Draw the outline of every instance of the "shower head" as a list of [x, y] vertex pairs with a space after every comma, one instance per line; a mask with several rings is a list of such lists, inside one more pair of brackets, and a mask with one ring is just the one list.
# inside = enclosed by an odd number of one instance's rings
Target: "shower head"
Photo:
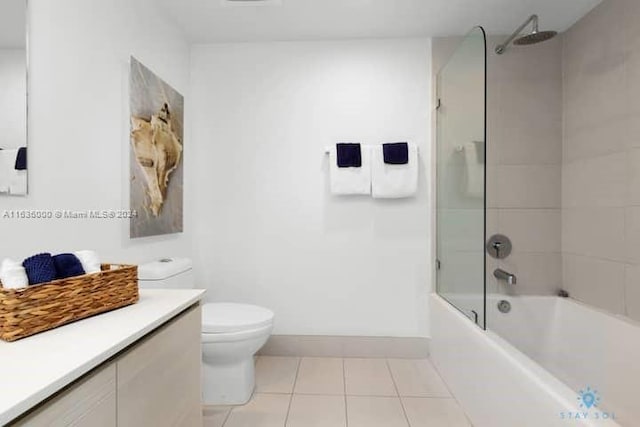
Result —
[[[540, 43], [549, 40], [557, 35], [557, 31], [538, 31], [538, 15], [531, 15], [528, 20], [517, 29], [506, 41], [495, 48], [495, 52], [498, 54], [503, 54], [511, 42], [516, 45], [525, 46]], [[516, 38], [529, 23], [532, 23], [532, 30], [529, 34]]]
[[543, 42], [549, 40], [557, 35], [557, 31], [539, 31], [537, 32], [533, 32], [527, 35], [518, 38], [513, 41], [513, 44], [522, 46], [535, 44]]

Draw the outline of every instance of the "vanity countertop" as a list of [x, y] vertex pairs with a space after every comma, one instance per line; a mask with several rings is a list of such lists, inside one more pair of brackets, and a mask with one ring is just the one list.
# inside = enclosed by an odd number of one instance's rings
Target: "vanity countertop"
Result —
[[151, 332], [173, 317], [202, 299], [205, 291], [193, 289], [179, 290], [141, 289], [139, 303], [89, 318], [10, 343], [0, 341], [0, 425], [4, 425], [35, 406], [50, 396]]

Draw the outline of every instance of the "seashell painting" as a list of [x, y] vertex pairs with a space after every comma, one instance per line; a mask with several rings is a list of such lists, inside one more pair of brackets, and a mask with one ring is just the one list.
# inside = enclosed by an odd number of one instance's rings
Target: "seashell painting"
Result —
[[131, 216], [130, 229], [130, 237], [134, 238], [182, 232], [183, 228], [183, 143], [184, 97], [149, 69], [132, 57], [130, 63], [129, 87], [130, 91], [130, 209], [136, 213]]

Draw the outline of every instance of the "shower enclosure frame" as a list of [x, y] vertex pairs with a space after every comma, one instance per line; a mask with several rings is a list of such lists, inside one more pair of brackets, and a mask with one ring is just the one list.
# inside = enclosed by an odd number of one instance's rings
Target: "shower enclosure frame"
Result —
[[[487, 239], [487, 169], [486, 164], [488, 147], [487, 138], [487, 125], [488, 121], [487, 114], [488, 57], [487, 44], [487, 35], [485, 29], [481, 26], [476, 26], [471, 29], [467, 35], [463, 38], [450, 57], [437, 72], [436, 80], [435, 115], [436, 130], [435, 134], [436, 148], [435, 174], [436, 178], [435, 193], [436, 207], [435, 211], [436, 245], [435, 269], [436, 291], [442, 298], [467, 317], [483, 330], [487, 330], [487, 282], [486, 278], [487, 270], [487, 253], [484, 249], [484, 245]], [[473, 36], [474, 32], [478, 32], [482, 36], [483, 48], [482, 57], [483, 65], [482, 70], [483, 74], [482, 81], [483, 86], [482, 95], [482, 108], [483, 112], [482, 125], [482, 138], [483, 142], [482, 153], [484, 162], [482, 206], [482, 240], [480, 244], [482, 251], [482, 289], [482, 320], [478, 321], [478, 314], [473, 310], [466, 310], [447, 298], [441, 291], [439, 279], [439, 275], [441, 268], [441, 260], [438, 252], [440, 235], [438, 224], [440, 224], [441, 216], [437, 206], [439, 169], [438, 154], [440, 139], [440, 129], [441, 123], [440, 119], [441, 97], [441, 75], [457, 50], [459, 49], [464, 41]], [[469, 312], [475, 313], [475, 320], [470, 317]]]

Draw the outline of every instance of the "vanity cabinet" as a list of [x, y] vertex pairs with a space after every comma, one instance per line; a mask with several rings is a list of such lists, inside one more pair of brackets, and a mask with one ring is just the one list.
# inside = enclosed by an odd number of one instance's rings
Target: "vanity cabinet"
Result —
[[24, 427], [64, 426], [85, 427], [116, 427], [116, 365], [112, 363], [104, 367], [96, 369], [40, 405], [21, 419], [10, 425]]
[[173, 321], [170, 326], [161, 329], [121, 355], [117, 362], [117, 426], [122, 427], [159, 426], [202, 426], [201, 385], [201, 314], [199, 307], [189, 311]]
[[24, 427], [58, 426], [91, 427], [202, 426], [201, 389], [200, 383], [201, 379], [201, 310], [199, 306], [194, 306], [179, 315], [42, 403], [10, 425]]

